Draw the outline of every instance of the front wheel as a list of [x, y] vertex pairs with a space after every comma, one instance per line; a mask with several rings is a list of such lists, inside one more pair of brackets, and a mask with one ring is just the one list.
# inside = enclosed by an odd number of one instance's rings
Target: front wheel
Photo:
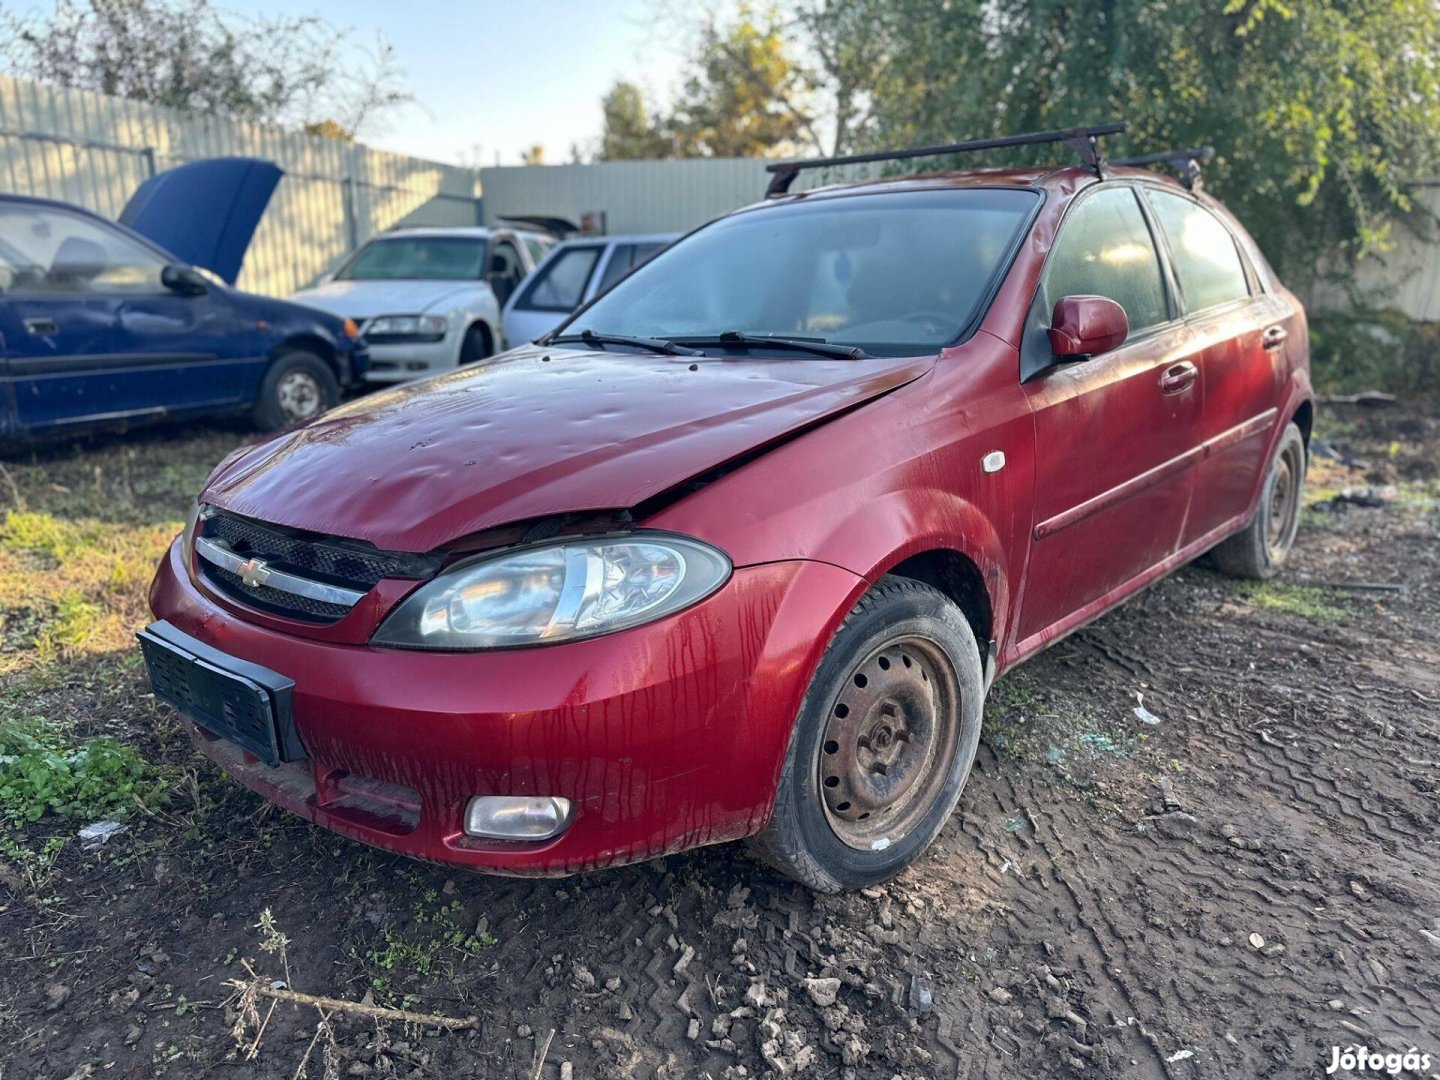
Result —
[[817, 891], [836, 892], [885, 881], [917, 858], [939, 833], [963, 791], [978, 748], [984, 692], [980, 656], [972, 630], [960, 610], [935, 588], [909, 579], [886, 576], [864, 596], [846, 618], [827, 649], [801, 707], [782, 772], [772, 821], [751, 844], [760, 858]]
[[1303, 436], [1298, 426], [1292, 422], [1286, 428], [1270, 464], [1255, 517], [1244, 530], [1224, 540], [1209, 553], [1210, 562], [1222, 572], [1233, 577], [1256, 580], [1268, 580], [1278, 573], [1288, 558], [1298, 529], [1306, 470], [1306, 450]]
[[320, 356], [307, 351], [297, 350], [283, 354], [273, 362], [263, 378], [252, 415], [256, 426], [263, 431], [271, 431], [313, 419], [336, 404], [339, 398], [339, 385], [330, 367]]

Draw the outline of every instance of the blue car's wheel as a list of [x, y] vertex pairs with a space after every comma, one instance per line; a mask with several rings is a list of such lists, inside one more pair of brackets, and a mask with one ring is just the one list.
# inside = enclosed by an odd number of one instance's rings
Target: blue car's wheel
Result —
[[339, 397], [338, 383], [328, 364], [320, 357], [308, 351], [298, 350], [283, 354], [274, 361], [265, 376], [252, 414], [257, 427], [266, 431], [276, 430], [313, 419], [335, 405]]

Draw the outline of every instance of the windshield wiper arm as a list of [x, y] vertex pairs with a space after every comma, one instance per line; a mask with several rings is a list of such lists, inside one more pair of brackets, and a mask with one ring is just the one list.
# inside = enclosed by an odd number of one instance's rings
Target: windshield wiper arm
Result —
[[692, 356], [700, 356], [705, 355], [699, 350], [687, 348], [666, 339], [602, 333], [586, 328], [577, 335], [552, 336], [548, 340], [547, 344], [562, 344], [580, 342], [588, 345], [601, 346], [608, 344], [623, 345], [669, 355]]
[[809, 352], [818, 355], [846, 359], [860, 359], [869, 355], [859, 347], [837, 345], [821, 339], [797, 338], [755, 334], [732, 330], [710, 337], [687, 337], [682, 340], [695, 344], [737, 345], [747, 347], [770, 347]]

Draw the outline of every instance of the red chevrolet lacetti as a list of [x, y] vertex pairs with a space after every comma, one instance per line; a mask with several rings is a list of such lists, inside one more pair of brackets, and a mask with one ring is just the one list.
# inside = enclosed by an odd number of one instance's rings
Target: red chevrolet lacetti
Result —
[[608, 290], [548, 338], [477, 365], [353, 402], [301, 429], [237, 451], [216, 469], [150, 590], [156, 622], [140, 634], [156, 693], [184, 713], [199, 748], [245, 785], [311, 821], [388, 850], [504, 874], [567, 874], [750, 836], [761, 858], [819, 891], [859, 887], [891, 876], [927, 848], [956, 806], [977, 752], [984, 697], [992, 678], [1205, 551], [1223, 571], [1264, 579], [1282, 566], [1295, 534], [1313, 410], [1304, 312], [1233, 217], [1196, 188], [1198, 151], [1170, 155], [1186, 182], [1104, 161], [1097, 143], [1109, 125], [866, 157], [866, 161], [1052, 140], [1081, 153], [1076, 167], [924, 175], [786, 193], [804, 162], [776, 164], [769, 199], [700, 228]]

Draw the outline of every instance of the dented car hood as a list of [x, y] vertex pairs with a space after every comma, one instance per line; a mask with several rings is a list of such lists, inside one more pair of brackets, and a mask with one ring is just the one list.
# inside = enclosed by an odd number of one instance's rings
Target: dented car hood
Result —
[[215, 470], [201, 501], [247, 516], [310, 531], [368, 541], [385, 550], [426, 552], [492, 526], [567, 512], [628, 508], [706, 471], [915, 380], [935, 365], [935, 357], [873, 358], [856, 361], [806, 357], [670, 357], [529, 346], [505, 355], [502, 359], [357, 400], [300, 429], [238, 452]]

